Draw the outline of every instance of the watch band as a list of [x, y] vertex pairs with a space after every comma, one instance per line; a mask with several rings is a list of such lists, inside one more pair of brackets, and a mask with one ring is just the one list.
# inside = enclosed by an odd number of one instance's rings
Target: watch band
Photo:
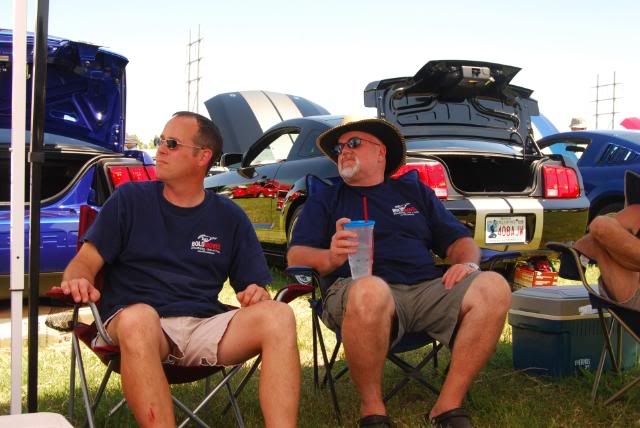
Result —
[[473, 262], [466, 262], [462, 264], [466, 266], [467, 266], [477, 271], [481, 269], [480, 268], [479, 265]]

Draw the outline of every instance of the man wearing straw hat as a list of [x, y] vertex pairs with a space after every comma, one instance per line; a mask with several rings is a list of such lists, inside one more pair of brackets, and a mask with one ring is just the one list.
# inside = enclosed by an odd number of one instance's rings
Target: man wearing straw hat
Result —
[[[351, 377], [360, 395], [360, 426], [379, 427], [391, 426], [383, 401], [381, 387], [383, 367], [387, 352], [405, 333], [424, 332], [452, 349], [450, 370], [437, 400], [427, 416], [435, 426], [471, 426], [468, 416], [461, 407], [463, 399], [473, 380], [492, 355], [504, 325], [506, 313], [510, 305], [510, 288], [505, 279], [494, 272], [479, 272], [480, 251], [465, 227], [441, 203], [432, 190], [411, 176], [389, 179], [405, 161], [406, 151], [404, 139], [396, 128], [384, 120], [367, 119], [345, 123], [320, 135], [316, 144], [335, 163], [344, 182], [320, 191], [309, 197], [295, 229], [288, 253], [288, 265], [307, 265], [316, 269], [331, 284], [324, 298], [323, 321], [334, 330], [340, 328]], [[349, 221], [367, 217], [375, 221], [373, 274], [352, 281], [347, 260], [356, 250], [355, 234], [344, 227]], [[431, 251], [450, 261], [451, 266], [444, 275], [434, 262]]]

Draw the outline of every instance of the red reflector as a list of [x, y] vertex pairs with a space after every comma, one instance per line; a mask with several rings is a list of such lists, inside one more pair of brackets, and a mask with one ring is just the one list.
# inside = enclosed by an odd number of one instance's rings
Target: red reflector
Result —
[[559, 166], [543, 166], [543, 173], [545, 194], [545, 198], [561, 198], [565, 199], [572, 198], [576, 198], [580, 196], [580, 191], [576, 171], [571, 168]]
[[448, 191], [444, 166], [440, 162], [434, 161], [427, 161], [424, 163], [416, 163], [403, 165], [398, 170], [391, 178], [396, 178], [412, 170], [416, 170], [418, 173], [420, 181], [422, 182], [431, 188], [439, 199], [447, 199], [448, 195]]
[[128, 166], [129, 173], [132, 181], [149, 181], [149, 178], [147, 174], [146, 170], [144, 166], [131, 166], [129, 168]]
[[145, 167], [148, 175], [151, 181], [155, 181], [157, 178], [156, 173], [155, 166], [147, 166]]
[[124, 183], [131, 181], [129, 173], [126, 167], [109, 167], [109, 173], [114, 187], [118, 187]]

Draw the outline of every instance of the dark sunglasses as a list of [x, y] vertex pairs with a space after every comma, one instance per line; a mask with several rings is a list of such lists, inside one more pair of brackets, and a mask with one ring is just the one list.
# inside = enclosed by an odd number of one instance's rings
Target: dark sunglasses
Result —
[[347, 142], [343, 143], [337, 143], [333, 148], [333, 152], [337, 155], [341, 154], [345, 145], [351, 149], [355, 149], [359, 147], [364, 142], [368, 142], [372, 144], [379, 144], [372, 141], [362, 139], [358, 137], [351, 137]]
[[154, 144], [157, 148], [165, 144], [169, 150], [175, 150], [178, 145], [191, 148], [203, 150], [206, 148], [204, 147], [197, 146], [185, 144], [180, 142], [175, 139], [163, 139], [157, 136], [154, 140]]

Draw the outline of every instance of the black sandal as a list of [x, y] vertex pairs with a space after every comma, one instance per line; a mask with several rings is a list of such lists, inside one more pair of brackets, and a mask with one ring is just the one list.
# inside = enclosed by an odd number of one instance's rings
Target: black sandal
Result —
[[430, 419], [431, 426], [438, 428], [473, 428], [473, 426], [466, 411], [462, 407], [456, 408], [440, 414]]
[[359, 420], [359, 427], [378, 428], [391, 428], [391, 417], [384, 415], [369, 415], [364, 417]]

